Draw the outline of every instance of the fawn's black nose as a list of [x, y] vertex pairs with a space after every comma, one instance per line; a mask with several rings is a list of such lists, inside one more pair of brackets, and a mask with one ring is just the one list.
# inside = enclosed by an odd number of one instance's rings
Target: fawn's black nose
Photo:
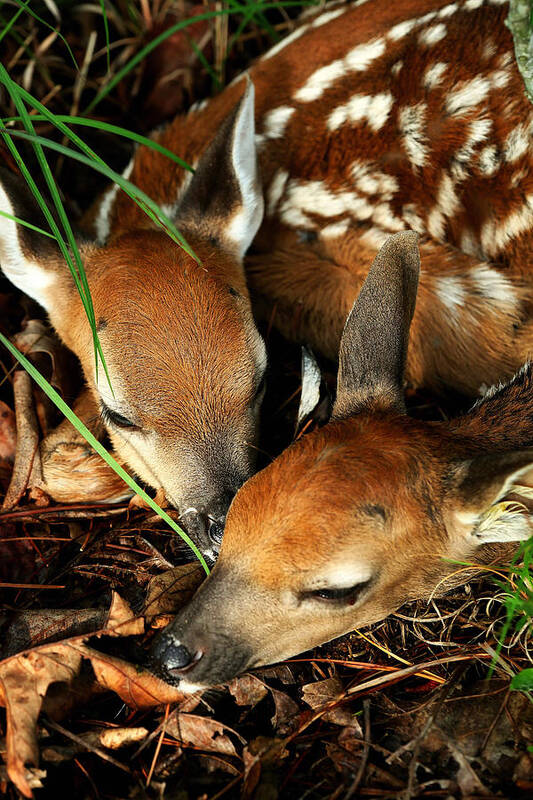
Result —
[[202, 657], [202, 652], [195, 653], [191, 653], [189, 649], [164, 632], [162, 632], [153, 642], [151, 650], [151, 658], [161, 667], [163, 671], [174, 677], [179, 679], [181, 672], [185, 672]]

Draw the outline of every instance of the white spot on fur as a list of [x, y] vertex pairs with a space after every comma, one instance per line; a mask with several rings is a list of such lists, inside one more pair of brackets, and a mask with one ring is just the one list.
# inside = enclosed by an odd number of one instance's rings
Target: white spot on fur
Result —
[[321, 67], [311, 74], [304, 85], [294, 93], [294, 97], [298, 102], [311, 102], [320, 98], [326, 90], [332, 86], [342, 77], [350, 72], [365, 71], [373, 61], [380, 57], [385, 51], [385, 43], [383, 39], [379, 38], [353, 48], [344, 59], [338, 59], [325, 66]]
[[476, 10], [478, 8], [483, 4], [484, 0], [466, 0], [463, 7], [465, 10], [470, 11]]
[[456, 181], [461, 181], [466, 179], [470, 173], [475, 151], [479, 144], [486, 140], [492, 128], [492, 120], [489, 118], [474, 119], [470, 124], [468, 136], [464, 144], [454, 153], [451, 164], [451, 171]]
[[425, 131], [426, 113], [426, 105], [421, 102], [413, 106], [408, 106], [401, 109], [398, 116], [400, 132], [403, 140], [404, 147], [413, 166], [416, 168], [425, 166], [428, 154], [428, 139]]
[[402, 68], [404, 63], [403, 60], [399, 60], [392, 65], [391, 70], [391, 74], [396, 77], [398, 75]]
[[432, 11], [423, 16], [418, 19], [418, 25], [423, 26], [434, 19], [437, 15], [437, 11]]
[[393, 41], [397, 41], [404, 37], [412, 31], [417, 25], [417, 19], [409, 19], [411, 20], [406, 20], [393, 26], [387, 33], [387, 37]]
[[320, 68], [313, 73], [308, 79], [305, 85], [294, 94], [294, 99], [303, 102], [311, 102], [321, 97], [323, 93], [339, 79], [345, 75], [346, 71], [345, 63], [342, 59], [338, 59], [330, 64]]
[[376, 132], [380, 130], [388, 119], [394, 101], [391, 93], [384, 93], [373, 96], [365, 95], [355, 95], [345, 104], [334, 109], [329, 116], [327, 122], [329, 130], [336, 130], [347, 122], [351, 122], [366, 121], [372, 130]]
[[285, 129], [292, 115], [294, 114], [295, 108], [287, 106], [281, 106], [270, 111], [264, 116], [262, 125], [266, 139], [273, 139], [282, 138], [285, 132]]
[[341, 563], [336, 565], [332, 565], [325, 573], [316, 577], [309, 585], [309, 589], [320, 588], [342, 589], [351, 587], [361, 583], [367, 582], [373, 575], [373, 568], [359, 563], [357, 566], [345, 563]]
[[485, 175], [490, 177], [496, 173], [500, 167], [500, 158], [498, 153], [498, 149], [495, 145], [491, 145], [484, 148], [480, 153], [478, 160], [478, 166], [480, 171]]
[[521, 158], [524, 154], [528, 152], [531, 142], [531, 133], [530, 126], [523, 124], [519, 124], [509, 133], [505, 141], [503, 152], [505, 161], [512, 163]]
[[479, 293], [488, 300], [508, 306], [515, 306], [517, 303], [517, 298], [513, 287], [511, 283], [502, 273], [486, 264], [482, 264], [470, 270], [470, 275]]
[[336, 238], [345, 234], [349, 227], [349, 220], [343, 220], [336, 223], [333, 223], [324, 227], [321, 231], [320, 234], [322, 238]]
[[421, 32], [418, 37], [419, 44], [427, 46], [431, 46], [442, 40], [446, 36], [447, 32], [446, 24], [439, 23]]
[[490, 90], [490, 84], [489, 80], [480, 76], [476, 77], [468, 81], [461, 82], [460, 87], [455, 89], [449, 93], [445, 101], [445, 107], [448, 114], [453, 115], [459, 115], [467, 113], [470, 109], [480, 104], [487, 96]]
[[512, 239], [516, 238], [525, 232], [533, 228], [533, 194], [526, 197], [526, 201], [522, 207], [514, 211], [505, 218], [496, 220], [491, 219], [484, 224], [481, 231], [481, 242], [483, 251], [487, 258], [491, 258], [496, 257], [506, 246]]
[[422, 84], [426, 90], [432, 90], [442, 83], [443, 77], [448, 67], [448, 64], [444, 62], [436, 62], [426, 69], [422, 79]]
[[267, 212], [268, 216], [272, 216], [281, 198], [289, 176], [288, 172], [284, 170], [278, 170], [275, 174], [269, 187], [267, 194]]
[[375, 169], [371, 168], [371, 164], [355, 161], [350, 169], [357, 189], [369, 195], [380, 194], [383, 200], [390, 200], [395, 193], [399, 190], [399, 184], [397, 179], [393, 176]]
[[466, 303], [467, 295], [462, 280], [454, 276], [441, 276], [434, 279], [434, 283], [435, 291], [440, 301], [454, 317]]
[[481, 258], [482, 256], [482, 252], [477, 239], [471, 229], [464, 229], [461, 235], [461, 249], [464, 253]]
[[439, 10], [438, 15], [439, 18], [447, 18], [453, 15], [457, 11], [459, 7], [459, 3], [452, 3]]

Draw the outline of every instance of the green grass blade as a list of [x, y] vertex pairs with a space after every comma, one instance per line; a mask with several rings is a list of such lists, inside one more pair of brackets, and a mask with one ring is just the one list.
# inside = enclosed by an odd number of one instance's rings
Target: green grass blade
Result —
[[107, 14], [105, 7], [105, 0], [100, 0], [100, 5], [101, 7], [104, 26], [106, 46], [107, 72], [110, 73], [110, 43], [109, 28]]
[[10, 131], [11, 136], [28, 140], [36, 143], [43, 147], [51, 149], [88, 166], [104, 175], [110, 180], [118, 184], [128, 195], [134, 199], [147, 215], [157, 224], [163, 226], [168, 235], [192, 257], [198, 259], [172, 221], [149, 196], [121, 175], [102, 163], [60, 144], [36, 135], [21, 131]]
[[9, 77], [4, 67], [0, 64], [0, 78], [10, 93], [28, 134], [32, 137], [32, 144], [59, 218], [65, 232], [67, 240], [75, 259], [76, 267], [72, 264], [71, 256], [66, 247], [64, 248], [72, 274], [77, 273], [79, 283], [83, 288], [82, 300], [92, 333], [95, 352], [95, 364], [96, 376], [98, 376], [98, 358], [100, 357], [111, 392], [113, 392], [105, 359], [97, 333], [95, 317], [91, 296], [84, 268], [71, 226], [67, 216], [56, 184], [42, 148], [42, 143], [38, 142], [32, 122], [20, 94], [19, 88]]
[[0, 216], [10, 219], [25, 227], [26, 227], [40, 234], [50, 238], [55, 239], [54, 235], [35, 225], [27, 221], [6, 212], [0, 210]]
[[4, 37], [5, 37], [12, 27], [18, 18], [27, 8], [31, 0], [24, 0], [24, 1], [19, 8], [11, 18], [4, 28], [0, 33], [0, 43]]
[[58, 393], [23, 354], [0, 332], [0, 341], [19, 362], [51, 400], [89, 444], [128, 486], [160, 517], [181, 537], [190, 548], [198, 559], [207, 574], [209, 574], [209, 569], [202, 555], [185, 531], [162, 509], [154, 501], [115, 460], [74, 413]]
[[[81, 147], [83, 143], [64, 123], [93, 128], [128, 139], [139, 145], [147, 146], [165, 156], [187, 171], [194, 172], [193, 167], [175, 154], [152, 139], [119, 126], [93, 119], [78, 116], [58, 115], [49, 111], [27, 91], [19, 87], [23, 99], [41, 112], [32, 116], [32, 121], [43, 121], [48, 120], [71, 140]], [[4, 120], [5, 123], [22, 121], [20, 117], [11, 117]], [[85, 145], [87, 149], [83, 152], [88, 152], [89, 148]]]

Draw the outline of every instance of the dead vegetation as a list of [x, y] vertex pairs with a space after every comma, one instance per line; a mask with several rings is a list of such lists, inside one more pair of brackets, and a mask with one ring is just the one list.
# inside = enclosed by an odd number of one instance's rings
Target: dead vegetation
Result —
[[[533, 789], [533, 709], [528, 694], [509, 690], [510, 677], [531, 664], [527, 625], [509, 631], [497, 652], [513, 577], [506, 565], [498, 565], [443, 599], [408, 605], [386, 621], [283, 664], [245, 675], [200, 697], [185, 697], [153, 676], [145, 660], [150, 638], [191, 595], [203, 575], [180, 541], [157, 517], [124, 501], [110, 505], [105, 501], [122, 490], [114, 484], [89, 497], [66, 496], [51, 503], [46, 470], [57, 453], [76, 483], [77, 470], [93, 469], [95, 456], [64, 427], [58, 440], [48, 438], [60, 420], [52, 405], [4, 353], [0, 358], [0, 653], [1, 754], [0, 785], [7, 797], [55, 797], [64, 795], [92, 798], [259, 799], [294, 798], [531, 797]], [[147, 0], [107, 4], [111, 39], [108, 70], [104, 28], [99, 4], [56, 5], [49, 1], [36, 8], [54, 29], [25, 14], [1, 43], [1, 59], [13, 77], [57, 113], [76, 114], [87, 108], [134, 55], [176, 20], [203, 12], [207, 5]], [[269, 44], [268, 34], [255, 20], [240, 32], [235, 18], [197, 22], [186, 34], [175, 34], [143, 60], [94, 109], [93, 116], [143, 132], [208, 94], [216, 80], [223, 82]], [[37, 308], [2, 281], [0, 285], [0, 330], [11, 337], [71, 403], [80, 385], [77, 366], [40, 319]], [[300, 353], [267, 329], [272, 364], [264, 411], [263, 464], [293, 438], [299, 390]], [[94, 176], [68, 170], [60, 157], [54, 170], [74, 215], [100, 187]], [[460, 398], [439, 401], [418, 395], [409, 397], [412, 412], [431, 419], [458, 408]], [[119, 167], [130, 157], [126, 146], [98, 132], [90, 133], [91, 144]], [[293, 25], [286, 11], [269, 12], [268, 23], [282, 33]], [[7, 1], [2, 8], [3, 25], [18, 8]], [[76, 69], [58, 32], [64, 35], [80, 68]], [[235, 33], [239, 35], [226, 64], [223, 56]], [[41, 135], [52, 135], [49, 123], [38, 123]], [[329, 388], [334, 377], [325, 364]], [[4, 102], [3, 117], [14, 113]]]

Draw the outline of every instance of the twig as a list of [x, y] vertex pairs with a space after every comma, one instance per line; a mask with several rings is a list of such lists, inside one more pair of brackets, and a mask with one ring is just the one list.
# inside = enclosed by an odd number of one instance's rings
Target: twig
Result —
[[2, 510], [9, 510], [16, 506], [29, 484], [35, 462], [34, 476], [39, 480], [40, 460], [38, 453], [39, 437], [37, 420], [34, 409], [31, 378], [25, 370], [17, 370], [14, 375], [13, 385], [17, 430], [17, 440], [14, 467], [12, 477], [2, 506]]
[[364, 734], [364, 745], [362, 758], [356, 775], [352, 783], [345, 796], [345, 800], [349, 800], [356, 792], [363, 777], [367, 765], [370, 748], [370, 700], [366, 698], [363, 702], [364, 720], [365, 725]]

